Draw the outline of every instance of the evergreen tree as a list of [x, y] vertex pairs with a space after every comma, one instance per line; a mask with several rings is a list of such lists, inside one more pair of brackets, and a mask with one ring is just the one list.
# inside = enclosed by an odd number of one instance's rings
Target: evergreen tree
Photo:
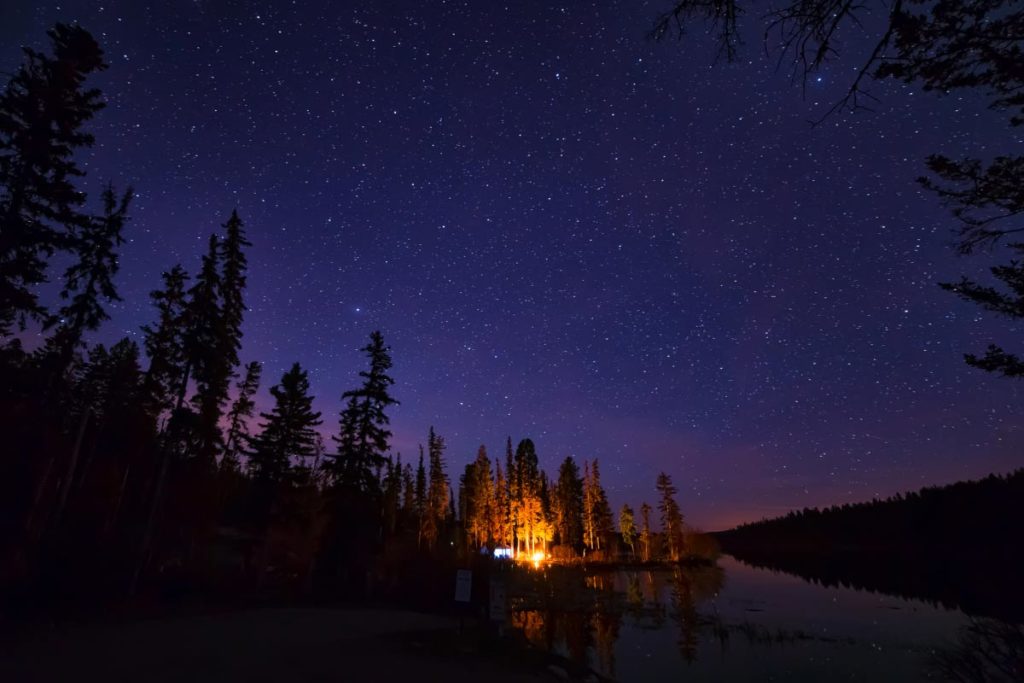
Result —
[[411, 517], [415, 517], [416, 503], [415, 481], [411, 464], [406, 463], [402, 471], [402, 482], [403, 486], [402, 503], [402, 512], [407, 520]]
[[428, 437], [429, 479], [426, 499], [426, 509], [423, 516], [424, 522], [422, 536], [429, 547], [433, 548], [438, 540], [449, 511], [450, 497], [450, 486], [445, 470], [444, 454], [445, 446], [443, 437], [437, 435], [431, 426]]
[[418, 466], [416, 472], [414, 506], [418, 532], [418, 544], [422, 545], [426, 523], [427, 511], [427, 484], [426, 473], [424, 465], [424, 454], [422, 445], [420, 444]]
[[84, 175], [72, 157], [77, 150], [93, 144], [94, 138], [82, 128], [103, 106], [100, 90], [84, 88], [87, 77], [106, 68], [101, 50], [91, 35], [79, 26], [58, 23], [47, 32], [52, 44], [52, 56], [24, 47], [25, 60], [0, 96], [0, 335], [7, 335], [16, 320], [23, 326], [27, 315], [41, 317], [44, 311], [35, 294], [35, 286], [46, 280], [46, 261], [55, 251], [69, 249], [78, 230], [88, 226], [88, 216], [79, 210], [85, 196], [75, 188], [74, 179]]
[[373, 472], [384, 462], [384, 454], [388, 451], [391, 434], [386, 408], [399, 403], [390, 396], [389, 390], [394, 381], [387, 372], [393, 367], [389, 349], [384, 343], [381, 333], [375, 330], [370, 336], [370, 343], [361, 350], [370, 358], [370, 369], [359, 373], [365, 382], [361, 388], [344, 392], [342, 400], [347, 399], [346, 409], [341, 413], [339, 436], [335, 438], [338, 448], [332, 467], [336, 483], [341, 488], [373, 496], [379, 494], [379, 483]]
[[262, 369], [260, 363], [253, 361], [245, 365], [245, 373], [243, 379], [235, 385], [238, 393], [228, 413], [228, 429], [221, 466], [228, 470], [237, 471], [240, 465], [239, 456], [245, 449], [249, 435], [249, 420], [252, 416], [255, 405], [253, 398], [260, 385]]
[[249, 453], [250, 467], [256, 480], [278, 483], [286, 480], [296, 459], [308, 458], [315, 454], [317, 432], [315, 428], [321, 424], [320, 413], [313, 410], [313, 397], [309, 395], [310, 388], [307, 374], [298, 363], [294, 363], [290, 370], [284, 373], [279, 384], [269, 390], [276, 403], [271, 412], [259, 414], [263, 421], [259, 435], [253, 440], [252, 448]]
[[509, 548], [513, 547], [513, 535], [509, 501], [507, 480], [501, 468], [500, 461], [496, 459], [493, 492], [496, 533], [496, 543], [501, 546]]
[[178, 392], [177, 387], [185, 369], [186, 298], [185, 286], [189, 277], [179, 264], [162, 274], [164, 289], [151, 292], [150, 296], [158, 313], [156, 325], [143, 327], [144, 347], [150, 362], [144, 381], [144, 399], [151, 414], [158, 415], [170, 409]]
[[641, 514], [641, 522], [640, 539], [643, 556], [643, 561], [648, 562], [651, 558], [651, 543], [652, 537], [650, 517], [652, 509], [645, 501], [641, 506], [640, 510]]
[[396, 531], [401, 503], [402, 481], [402, 466], [400, 453], [394, 463], [389, 456], [385, 468], [386, 473], [383, 484], [383, 515], [386, 533], [393, 535]]
[[604, 490], [600, 481], [600, 473], [598, 459], [588, 465], [585, 461], [584, 472], [584, 525], [587, 544], [591, 550], [599, 550], [605, 546], [607, 537], [613, 531], [613, 522], [611, 510]]
[[103, 193], [103, 215], [84, 222], [72, 243], [78, 259], [65, 271], [65, 284], [60, 296], [67, 302], [60, 308], [59, 317], [47, 321], [47, 327], [59, 323], [55, 337], [57, 338], [58, 359], [55, 371], [58, 375], [65, 371], [74, 351], [80, 344], [84, 331], [97, 329], [109, 316], [102, 304], [102, 300], [121, 301], [112, 280], [118, 269], [117, 249], [123, 242], [122, 231], [127, 219], [127, 210], [133, 195], [130, 187], [119, 199], [111, 185]]
[[[219, 426], [223, 405], [227, 399], [231, 372], [229, 361], [223, 354], [228, 336], [220, 299], [221, 281], [219, 269], [220, 251], [218, 238], [211, 234], [207, 251], [202, 260], [200, 270], [189, 293], [189, 301], [186, 313], [187, 327], [185, 339], [186, 364], [185, 384], [191, 376], [196, 382], [196, 392], [191, 401], [197, 412], [197, 432], [195, 436], [198, 446], [198, 457], [212, 463], [218, 450], [222, 447], [223, 437]], [[183, 397], [186, 386], [179, 388]]]
[[619, 517], [619, 529], [624, 543], [630, 547], [631, 554], [635, 559], [635, 543], [637, 535], [633, 510], [628, 504], [624, 504], [620, 510]]
[[592, 497], [593, 505], [592, 512], [594, 520], [594, 531], [597, 548], [600, 549], [606, 546], [608, 536], [614, 531], [614, 520], [608, 499], [600, 480], [599, 462], [596, 458], [591, 465]]
[[583, 482], [580, 476], [579, 468], [571, 457], [566, 457], [560, 466], [554, 492], [554, 505], [556, 520], [556, 528], [561, 544], [578, 552], [582, 549], [584, 535], [583, 526]]
[[484, 445], [480, 445], [476, 459], [467, 467], [464, 485], [466, 501], [463, 506], [465, 527], [472, 541], [472, 546], [475, 551], [483, 546], [492, 544], [496, 533], [496, 516], [494, 506], [493, 484], [491, 478], [491, 464]]
[[245, 236], [243, 221], [238, 217], [237, 211], [233, 210], [227, 222], [222, 226], [225, 231], [224, 239], [220, 243], [221, 277], [219, 283], [219, 296], [222, 308], [223, 328], [222, 342], [224, 347], [222, 352], [228, 367], [232, 369], [239, 365], [238, 352], [241, 348], [242, 326], [245, 311], [244, 296], [248, 263], [244, 249], [252, 245]]
[[510, 477], [514, 487], [511, 492], [512, 513], [517, 533], [517, 540], [529, 554], [533, 554], [542, 520], [542, 510], [540, 496], [540, 476], [538, 460], [534, 444], [531, 439], [523, 439], [517, 446], [514, 458], [514, 477]]
[[663, 472], [657, 476], [656, 487], [660, 497], [658, 507], [660, 513], [662, 530], [667, 543], [669, 556], [672, 561], [679, 561], [683, 555], [683, 518], [675, 498], [677, 490], [672, 483], [671, 478]]

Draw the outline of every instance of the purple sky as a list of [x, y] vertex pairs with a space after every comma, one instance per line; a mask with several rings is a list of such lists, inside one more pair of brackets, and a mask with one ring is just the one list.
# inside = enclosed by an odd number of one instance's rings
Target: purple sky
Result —
[[194, 273], [207, 238], [236, 206], [253, 242], [243, 358], [265, 362], [265, 390], [296, 359], [306, 367], [329, 426], [364, 362], [358, 351], [373, 328], [382, 329], [395, 358], [394, 448], [411, 456], [432, 424], [448, 440], [449, 471], [456, 477], [481, 442], [500, 455], [507, 435], [532, 438], [549, 473], [565, 455], [599, 459], [612, 503], [651, 501], [658, 470], [674, 476], [688, 520], [710, 529], [799, 507], [853, 501], [1023, 466], [1019, 386], [965, 366], [960, 355], [995, 342], [1013, 347], [1021, 330], [941, 291], [935, 283], [967, 274], [981, 278], [1002, 253], [954, 256], [949, 214], [915, 184], [927, 153], [991, 155], [1021, 140], [975, 93], [941, 98], [894, 84], [880, 84], [877, 112], [837, 116], [814, 128], [808, 125], [838, 97], [867, 46], [851, 35], [847, 55], [809, 84], [806, 100], [752, 39], [738, 64], [712, 64], [712, 47], [698, 29], [684, 43], [646, 41], [651, 18], [669, 1], [596, 3], [390, 3], [96, 2], [22, 3], [5, 11], [0, 54], [9, 72], [19, 60], [17, 44], [43, 45], [47, 25], [76, 19], [98, 37], [112, 66], [98, 81], [110, 100], [93, 127], [98, 143], [88, 156], [88, 189], [131, 182], [138, 192], [118, 282], [125, 300], [97, 340], [133, 335], [153, 316], [147, 297], [162, 271], [179, 261]]

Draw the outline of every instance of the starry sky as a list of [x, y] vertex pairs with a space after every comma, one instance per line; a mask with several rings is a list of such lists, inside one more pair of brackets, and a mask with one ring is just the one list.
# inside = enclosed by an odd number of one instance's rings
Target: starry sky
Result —
[[802, 89], [763, 55], [756, 26], [737, 64], [714, 63], [713, 43], [698, 28], [683, 41], [650, 42], [645, 32], [669, 0], [589, 2], [299, 2], [70, 0], [10, 4], [0, 27], [0, 57], [7, 73], [20, 61], [17, 45], [45, 46], [45, 29], [56, 21], [78, 21], [98, 38], [112, 67], [95, 80], [109, 103], [92, 125], [98, 144], [81, 157], [93, 196], [107, 180], [137, 190], [118, 279], [123, 298], [97, 341], [133, 336], [153, 317], [147, 297], [162, 272], [179, 261], [194, 273], [208, 237], [236, 206], [252, 239], [243, 360], [262, 360], [266, 388], [296, 359], [307, 368], [327, 426], [335, 424], [341, 392], [356, 385], [367, 334], [380, 328], [394, 351], [397, 407], [392, 412], [395, 449], [411, 456], [431, 425], [447, 438], [450, 475], [457, 476], [482, 442], [501, 455], [506, 435], [533, 438], [549, 473], [563, 457], [599, 458], [612, 505], [652, 501], [658, 470], [673, 475], [687, 520], [710, 530], [800, 507], [858, 500], [1023, 466], [1019, 385], [966, 367], [960, 357], [994, 341], [1012, 347], [1021, 330], [941, 291], [935, 283], [965, 274], [981, 277], [1003, 254], [954, 255], [949, 213], [915, 183], [928, 153], [988, 155], [1020, 142], [973, 92], [939, 97], [896, 84], [875, 85], [876, 111], [834, 116], [815, 128], [808, 124], [835, 102], [868, 48], [867, 38], [850, 35], [841, 58]]

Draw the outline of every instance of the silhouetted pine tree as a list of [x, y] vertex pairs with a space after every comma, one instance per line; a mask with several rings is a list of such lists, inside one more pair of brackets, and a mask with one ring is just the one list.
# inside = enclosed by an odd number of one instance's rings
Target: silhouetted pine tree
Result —
[[392, 461], [390, 457], [387, 458], [387, 463], [385, 467], [385, 475], [383, 485], [383, 494], [382, 499], [384, 526], [386, 533], [393, 535], [397, 528], [401, 503], [402, 481], [402, 466], [400, 453], [396, 461]]
[[422, 446], [420, 444], [418, 464], [416, 472], [414, 504], [415, 508], [415, 516], [418, 532], [418, 544], [422, 546], [425, 521], [427, 509], [427, 483], [426, 472], [424, 464], [424, 454]]
[[239, 456], [245, 451], [249, 435], [248, 422], [252, 416], [255, 405], [253, 398], [260, 385], [262, 368], [259, 362], [253, 361], [245, 365], [245, 372], [242, 380], [236, 384], [238, 393], [228, 413], [228, 430], [221, 467], [233, 471], [238, 471], [240, 467]]
[[560, 466], [557, 480], [554, 488], [553, 499], [556, 521], [556, 530], [558, 534], [560, 543], [571, 548], [577, 553], [582, 550], [584, 533], [583, 526], [583, 484], [578, 467], [572, 457], [566, 457]]
[[415, 482], [414, 476], [411, 464], [406, 463], [402, 471], [402, 483], [403, 487], [402, 500], [402, 511], [403, 515], [407, 521], [415, 518], [416, 503]]
[[433, 548], [440, 537], [449, 514], [450, 500], [450, 486], [445, 470], [444, 453], [445, 447], [444, 438], [436, 434], [431, 426], [428, 437], [429, 479], [426, 500], [422, 537], [429, 547]]
[[8, 334], [16, 320], [23, 324], [26, 316], [42, 316], [44, 310], [38, 301], [34, 286], [46, 280], [46, 261], [56, 251], [71, 248], [76, 232], [89, 224], [88, 216], [79, 210], [85, 196], [75, 188], [74, 178], [84, 175], [73, 159], [74, 152], [93, 143], [93, 136], [81, 129], [104, 105], [99, 91], [83, 87], [87, 76], [106, 68], [100, 48], [90, 34], [78, 26], [58, 23], [48, 32], [52, 45], [52, 56], [24, 47], [25, 61], [0, 95], [0, 335]]
[[157, 323], [143, 327], [144, 347], [150, 362], [144, 381], [144, 396], [147, 407], [155, 417], [171, 409], [177, 396], [180, 380], [185, 372], [185, 337], [187, 324], [186, 315], [186, 284], [189, 277], [179, 264], [162, 274], [164, 289], [151, 291], [150, 297], [158, 313]]
[[315, 453], [317, 432], [314, 428], [322, 424], [320, 413], [313, 410], [307, 374], [297, 362], [283, 375], [279, 384], [271, 387], [270, 392], [276, 403], [270, 413], [259, 413], [263, 421], [260, 432], [253, 440], [249, 456], [250, 468], [255, 479], [264, 482], [280, 483], [286, 480], [296, 460], [312, 457]]
[[683, 558], [683, 518], [675, 498], [677, 490], [672, 483], [670, 476], [663, 472], [658, 475], [656, 482], [656, 489], [660, 496], [658, 506], [661, 518], [662, 533], [665, 537], [668, 555], [672, 561], [677, 561]]
[[252, 245], [245, 236], [244, 225], [235, 210], [223, 226], [225, 231], [224, 238], [220, 243], [220, 254], [221, 274], [219, 285], [223, 331], [222, 335], [223, 355], [230, 372], [239, 364], [238, 353], [241, 347], [242, 327], [245, 311], [244, 294], [248, 264], [244, 249]]
[[331, 465], [331, 470], [336, 486], [344, 490], [357, 491], [375, 498], [381, 492], [378, 477], [373, 473], [383, 464], [391, 436], [386, 408], [399, 403], [388, 393], [394, 381], [388, 373], [392, 365], [389, 350], [378, 330], [370, 335], [370, 343], [362, 349], [370, 359], [370, 369], [358, 374], [365, 380], [361, 388], [344, 392], [341, 399], [347, 399], [346, 406], [340, 417], [339, 435], [335, 439], [338, 445], [337, 453]]
[[131, 187], [118, 198], [111, 184], [103, 192], [103, 215], [89, 218], [72, 240], [77, 258], [64, 273], [64, 288], [59, 295], [67, 302], [60, 309], [59, 315], [47, 321], [46, 328], [57, 325], [54, 337], [56, 356], [51, 370], [54, 381], [66, 371], [74, 353], [82, 341], [82, 334], [87, 330], [94, 330], [111, 317], [103, 307], [103, 300], [120, 301], [113, 279], [118, 270], [117, 249], [125, 241], [120, 235], [128, 218], [128, 206], [132, 199]]
[[220, 301], [221, 281], [219, 269], [220, 250], [218, 238], [211, 235], [207, 252], [203, 257], [200, 270], [189, 293], [189, 300], [186, 313], [187, 327], [185, 339], [186, 371], [180, 391], [185, 392], [189, 378], [195, 379], [196, 391], [191, 401], [197, 413], [195, 421], [196, 429], [194, 436], [197, 452], [193, 454], [209, 463], [213, 462], [217, 452], [222, 446], [223, 437], [219, 425], [223, 405], [227, 398], [231, 371], [228, 358], [223, 354], [229, 345], [230, 333], [225, 323], [224, 312]]

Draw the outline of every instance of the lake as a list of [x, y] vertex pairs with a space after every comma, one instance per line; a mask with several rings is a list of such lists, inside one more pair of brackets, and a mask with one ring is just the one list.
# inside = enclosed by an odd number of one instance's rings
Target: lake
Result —
[[536, 645], [588, 665], [603, 675], [621, 681], [698, 680], [814, 681], [819, 680], [946, 680], [949, 665], [972, 665], [961, 654], [986, 648], [1009, 655], [1005, 681], [1021, 672], [1024, 629], [989, 620], [973, 620], [961, 611], [934, 606], [926, 602], [842, 587], [825, 587], [786, 573], [752, 567], [726, 555], [714, 566], [645, 570], [581, 570], [555, 566], [516, 580], [511, 606], [511, 621]]

